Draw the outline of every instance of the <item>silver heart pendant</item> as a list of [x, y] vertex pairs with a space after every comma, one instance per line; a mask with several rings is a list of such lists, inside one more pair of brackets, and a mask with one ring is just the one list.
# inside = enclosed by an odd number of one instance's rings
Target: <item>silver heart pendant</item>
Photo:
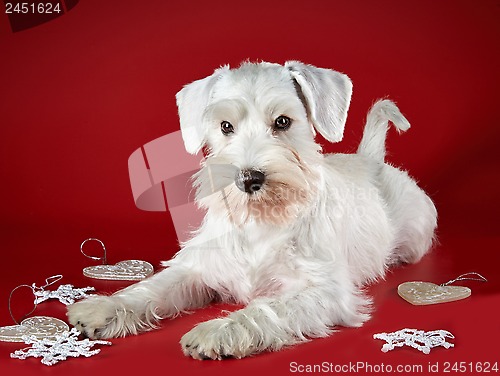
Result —
[[153, 266], [148, 262], [140, 260], [125, 260], [112, 265], [100, 265], [87, 267], [83, 269], [83, 274], [90, 278], [110, 280], [125, 280], [134, 281], [141, 280], [153, 274], [154, 270]]
[[428, 282], [413, 281], [415, 282], [407, 282], [403, 283], [398, 286], [398, 294], [405, 300], [414, 305], [426, 305], [442, 303], [455, 301], [467, 298], [471, 295], [471, 291], [469, 288], [461, 286], [443, 286]]
[[52, 317], [42, 316], [35, 316], [33, 317], [27, 318], [17, 325], [0, 327], [0, 341], [9, 342], [24, 342], [21, 336], [34, 336], [38, 339], [47, 338], [51, 339], [60, 334], [66, 331], [69, 331], [69, 326], [63, 321]]

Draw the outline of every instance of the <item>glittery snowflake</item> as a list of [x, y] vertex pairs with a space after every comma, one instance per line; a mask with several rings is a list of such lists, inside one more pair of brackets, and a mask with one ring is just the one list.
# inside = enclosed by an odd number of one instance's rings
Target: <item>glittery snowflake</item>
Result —
[[431, 349], [438, 346], [442, 346], [447, 349], [455, 345], [446, 341], [446, 338], [455, 338], [450, 332], [444, 330], [440, 330], [425, 332], [423, 330], [409, 329], [403, 329], [392, 333], [384, 333], [374, 334], [373, 338], [378, 339], [385, 340], [387, 343], [383, 345], [381, 351], [386, 352], [392, 350], [396, 347], [401, 347], [405, 345], [412, 347], [426, 354], [429, 354]]
[[82, 356], [89, 357], [99, 353], [100, 349], [90, 350], [94, 345], [111, 345], [112, 342], [100, 340], [91, 340], [87, 339], [81, 340], [78, 339], [80, 332], [74, 328], [56, 336], [54, 340], [46, 338], [40, 340], [33, 336], [23, 336], [23, 341], [27, 344], [32, 346], [28, 348], [17, 350], [11, 354], [11, 358], [24, 359], [31, 357], [42, 358], [41, 362], [46, 365], [51, 366], [70, 357], [77, 357]]
[[45, 301], [49, 299], [59, 299], [60, 302], [66, 305], [73, 304], [76, 300], [88, 297], [87, 292], [96, 290], [94, 287], [76, 288], [70, 284], [68, 284], [59, 286], [57, 290], [53, 291], [45, 290], [34, 290], [34, 294], [36, 297], [34, 303], [38, 304]]

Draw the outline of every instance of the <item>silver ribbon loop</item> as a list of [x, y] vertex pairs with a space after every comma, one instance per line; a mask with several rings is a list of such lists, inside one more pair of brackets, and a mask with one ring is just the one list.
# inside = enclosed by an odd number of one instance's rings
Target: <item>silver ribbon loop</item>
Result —
[[[102, 261], [104, 266], [105, 265], [107, 264], [107, 253], [106, 248], [103, 242], [100, 240], [96, 238], [88, 238], [83, 241], [80, 246], [80, 252], [85, 256], [88, 258], [99, 261], [103, 260]], [[90, 256], [86, 254], [83, 250], [83, 246], [90, 241], [95, 241], [99, 242], [103, 250], [103, 256], [101, 257]]]
[[[455, 282], [465, 280], [478, 281], [482, 282], [486, 282], [488, 281], [485, 277], [478, 273], [474, 272], [468, 272], [470, 273], [465, 273], [459, 276], [454, 279], [444, 283], [439, 286], [447, 286], [454, 283]], [[470, 277], [472, 276], [476, 276], [479, 278]]]

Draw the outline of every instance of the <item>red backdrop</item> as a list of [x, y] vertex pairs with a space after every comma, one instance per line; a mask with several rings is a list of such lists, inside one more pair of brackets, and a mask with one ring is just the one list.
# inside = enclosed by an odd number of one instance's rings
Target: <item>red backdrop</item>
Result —
[[[0, 191], [2, 202], [0, 214], [1, 254], [0, 325], [11, 325], [7, 304], [10, 291], [19, 284], [42, 283], [49, 275], [64, 274], [63, 282], [82, 286], [92, 285], [102, 292], [113, 292], [125, 283], [94, 281], [82, 277], [81, 268], [96, 263], [79, 255], [79, 242], [92, 235], [105, 241], [110, 262], [133, 258], [145, 259], [158, 266], [159, 261], [171, 257], [178, 247], [170, 214], [145, 212], [135, 208], [128, 180], [127, 159], [134, 150], [151, 140], [179, 129], [174, 95], [183, 85], [207, 75], [222, 64], [238, 65], [244, 59], [282, 62], [293, 59], [345, 72], [354, 82], [354, 92], [343, 143], [323, 145], [329, 152], [353, 152], [359, 142], [366, 112], [375, 99], [386, 96], [396, 101], [413, 126], [409, 132], [400, 136], [391, 131], [388, 139], [389, 161], [408, 170], [435, 201], [439, 214], [439, 246], [420, 264], [395, 270], [387, 280], [369, 288], [375, 299], [374, 319], [360, 330], [343, 330], [327, 339], [314, 341], [277, 354], [266, 354], [238, 362], [198, 362], [183, 357], [177, 340], [195, 323], [220, 314], [220, 305], [164, 324], [162, 330], [132, 338], [116, 340], [91, 360], [74, 359], [49, 369], [53, 374], [159, 372], [254, 373], [262, 370], [287, 375], [290, 362], [343, 364], [359, 361], [374, 364], [418, 364], [428, 367], [428, 363], [500, 361], [498, 352], [489, 347], [489, 334], [499, 336], [498, 242], [499, 238], [498, 157], [500, 115], [498, 111], [500, 12], [498, 1], [404, 1], [390, 0], [368, 1], [160, 1], [82, 1], [60, 18], [13, 33], [3, 7], [0, 16]], [[488, 284], [470, 283], [474, 295], [465, 301], [430, 307], [411, 307], [395, 295], [396, 284], [416, 278], [441, 283], [467, 271], [477, 271], [489, 277]], [[447, 329], [456, 334], [455, 349], [434, 351], [427, 357], [411, 349], [382, 354], [380, 341], [370, 339], [373, 333], [404, 328]], [[9, 359], [8, 354], [21, 345], [0, 343], [0, 369], [8, 374], [37, 374], [46, 368], [36, 360], [23, 361]], [[64, 307], [58, 302], [40, 304], [36, 312], [64, 318]], [[13, 304], [18, 315], [29, 309], [29, 300], [18, 298]]]

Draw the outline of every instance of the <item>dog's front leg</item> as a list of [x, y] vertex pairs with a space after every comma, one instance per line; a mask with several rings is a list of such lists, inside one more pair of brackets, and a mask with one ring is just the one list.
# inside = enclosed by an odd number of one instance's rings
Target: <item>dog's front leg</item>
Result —
[[94, 296], [68, 307], [69, 322], [85, 335], [91, 338], [107, 338], [124, 336], [128, 334], [133, 334], [153, 328], [159, 319], [173, 316], [183, 311], [199, 307], [209, 303], [212, 298], [211, 292], [201, 281], [198, 275], [179, 265], [174, 265], [145, 280], [130, 286], [110, 296]]
[[184, 354], [197, 359], [221, 359], [227, 357], [241, 358], [267, 350], [278, 350], [284, 346], [294, 344], [315, 337], [324, 337], [330, 333], [332, 327], [336, 325], [349, 326], [359, 326], [369, 318], [370, 300], [350, 288], [333, 283], [327, 285], [315, 287], [308, 287], [299, 292], [280, 295], [273, 297], [264, 297], [255, 299], [244, 309], [234, 312], [226, 317], [208, 321], [200, 324], [182, 337], [181, 343]]

